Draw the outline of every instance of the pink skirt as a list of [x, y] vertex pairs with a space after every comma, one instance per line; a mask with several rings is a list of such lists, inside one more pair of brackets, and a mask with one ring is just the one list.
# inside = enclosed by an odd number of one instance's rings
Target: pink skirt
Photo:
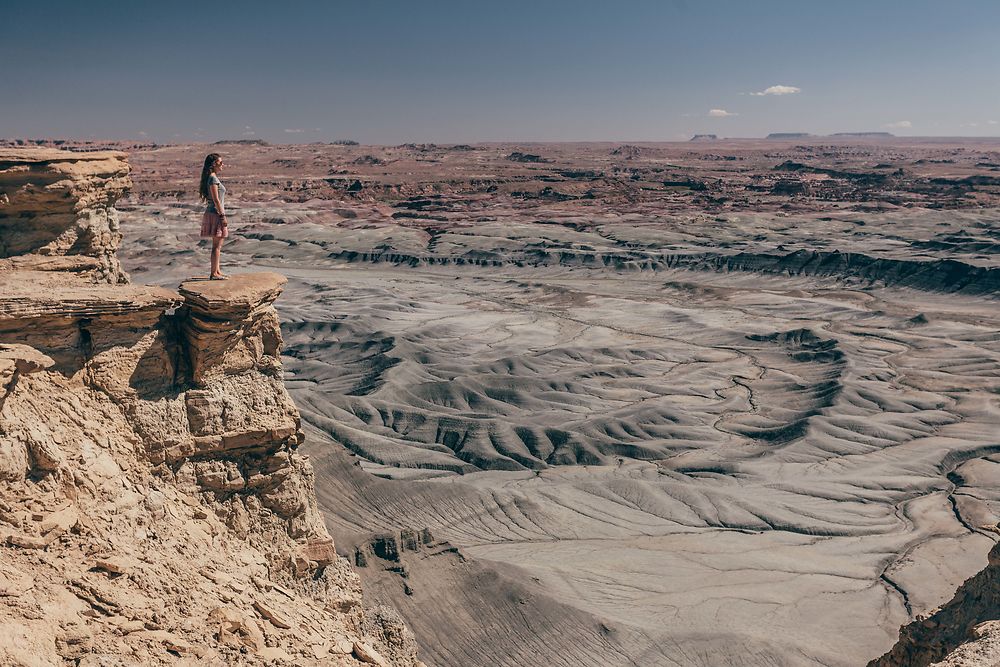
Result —
[[203, 215], [200, 234], [202, 238], [228, 238], [228, 226], [224, 224], [222, 218], [217, 213], [210, 211], [206, 211]]

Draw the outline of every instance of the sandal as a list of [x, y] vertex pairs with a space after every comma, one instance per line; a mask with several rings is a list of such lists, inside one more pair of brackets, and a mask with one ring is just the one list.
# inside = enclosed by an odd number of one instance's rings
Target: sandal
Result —
[[217, 275], [214, 275], [210, 276], [209, 280], [226, 280], [230, 277], [229, 276], [221, 274]]

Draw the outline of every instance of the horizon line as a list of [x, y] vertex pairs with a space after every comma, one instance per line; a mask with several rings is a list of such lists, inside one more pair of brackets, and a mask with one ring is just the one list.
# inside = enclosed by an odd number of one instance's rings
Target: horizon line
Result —
[[898, 135], [886, 132], [860, 131], [825, 134], [776, 132], [771, 135], [800, 135], [796, 136], [745, 136], [729, 137], [719, 136], [699, 142], [692, 140], [696, 137], [707, 137], [714, 133], [694, 133], [687, 139], [563, 139], [551, 140], [537, 139], [442, 140], [410, 140], [394, 143], [358, 141], [350, 138], [307, 141], [285, 141], [251, 137], [189, 140], [175, 139], [164, 141], [148, 137], [126, 138], [71, 138], [62, 136], [34, 137], [9, 136], [0, 138], [0, 142], [22, 142], [34, 144], [41, 142], [79, 143], [84, 144], [113, 143], [154, 144], [159, 146], [231, 144], [304, 145], [352, 145], [386, 147], [413, 145], [499, 145], [514, 144], [518, 145], [593, 144], [634, 144], [712, 143], [761, 141], [866, 140], [880, 142], [896, 140], [958, 140], [962, 141], [985, 140], [1000, 140], [1000, 135]]

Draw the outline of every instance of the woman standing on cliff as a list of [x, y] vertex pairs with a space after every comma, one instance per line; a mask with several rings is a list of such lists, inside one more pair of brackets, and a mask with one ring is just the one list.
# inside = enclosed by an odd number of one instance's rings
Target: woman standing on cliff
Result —
[[218, 176], [224, 165], [221, 155], [212, 152], [205, 159], [200, 182], [200, 197], [207, 202], [207, 207], [203, 215], [201, 229], [201, 238], [212, 238], [211, 265], [210, 279], [217, 280], [223, 280], [228, 277], [221, 272], [221, 250], [224, 239], [228, 237], [228, 224], [225, 208], [225, 199], [226, 189]]

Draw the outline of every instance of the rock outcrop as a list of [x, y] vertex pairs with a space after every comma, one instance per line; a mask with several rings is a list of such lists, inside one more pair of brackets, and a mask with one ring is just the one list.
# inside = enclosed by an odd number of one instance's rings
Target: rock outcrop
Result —
[[45, 148], [17, 149], [0, 147], [0, 270], [13, 268], [77, 272], [92, 282], [123, 283], [128, 281], [115, 254], [121, 242], [118, 215], [113, 205], [131, 185], [129, 166], [124, 153], [115, 151], [77, 153]]
[[899, 641], [888, 653], [869, 663], [869, 667], [926, 667], [932, 665], [943, 667], [992, 667], [1000, 663], [1000, 543], [991, 550], [987, 567], [964, 583], [949, 602], [927, 615], [901, 628]]
[[[113, 252], [118, 236], [107, 214], [104, 240], [81, 241], [90, 228], [29, 187], [24, 189], [68, 224], [52, 240], [39, 244], [58, 227], [19, 202], [17, 222], [9, 215], [0, 221], [4, 249], [24, 251], [0, 266], [0, 665], [190, 664], [417, 665], [414, 639], [390, 609], [364, 610], [358, 577], [345, 559], [338, 556], [317, 508], [311, 464], [297, 450], [302, 438], [298, 413], [282, 383], [280, 328], [273, 305], [285, 278], [269, 273], [237, 276], [226, 282], [189, 281], [176, 292], [162, 288], [113, 284], [124, 278]], [[123, 156], [92, 157], [28, 151], [27, 172], [56, 170], [66, 178], [52, 186], [79, 211], [109, 211], [113, 195], [128, 172]], [[64, 271], [43, 270], [38, 260], [57, 250], [66, 250]], [[10, 151], [3, 154], [6, 175], [25, 172]], [[17, 229], [38, 242], [12, 241]]]

